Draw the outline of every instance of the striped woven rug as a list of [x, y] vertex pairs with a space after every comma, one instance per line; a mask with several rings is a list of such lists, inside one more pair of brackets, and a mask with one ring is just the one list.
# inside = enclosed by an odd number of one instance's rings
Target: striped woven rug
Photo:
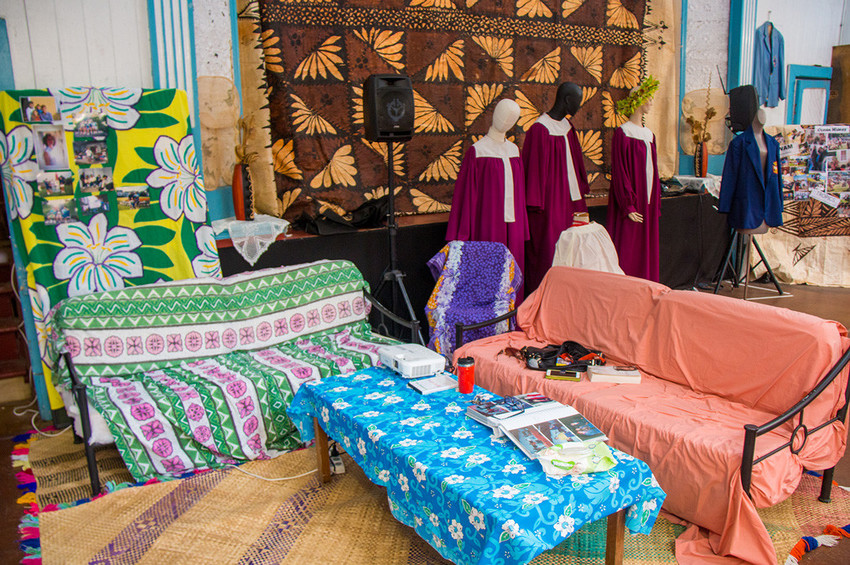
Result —
[[[345, 456], [346, 473], [321, 486], [316, 473], [288, 481], [266, 482], [234, 469], [207, 472], [172, 481], [124, 489], [110, 482], [111, 493], [81, 505], [76, 502], [81, 492], [88, 493], [82, 447], [61, 436], [31, 442], [30, 465], [37, 484], [35, 495], [40, 508], [54, 511], [36, 511], [26, 524], [30, 537], [40, 537], [40, 549], [30, 551], [33, 562], [40, 557], [43, 563], [272, 563], [421, 564], [448, 564], [411, 529], [396, 521], [388, 511], [385, 490], [370, 483], [358, 466]], [[820, 480], [807, 475], [794, 495], [781, 504], [760, 512], [777, 548], [777, 561], [782, 564], [802, 535], [819, 535], [826, 524], [845, 524], [850, 513], [850, 494], [836, 487], [829, 506], [815, 502]], [[601, 521], [586, 526], [559, 546], [536, 557], [534, 565], [600, 565], [604, 564], [605, 522]], [[660, 517], [650, 536], [625, 536], [626, 565], [675, 564], [674, 540], [684, 529]], [[265, 461], [248, 462], [240, 469], [265, 477], [289, 477], [315, 469], [314, 449], [305, 449]], [[111, 482], [123, 479], [107, 447], [97, 456]]]

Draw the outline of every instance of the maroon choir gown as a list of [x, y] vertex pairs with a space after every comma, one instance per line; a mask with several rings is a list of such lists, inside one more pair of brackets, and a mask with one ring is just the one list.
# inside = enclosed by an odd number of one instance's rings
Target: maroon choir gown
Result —
[[[657, 167], [657, 155], [655, 137], [648, 128], [627, 122], [614, 131], [612, 146], [612, 175], [608, 208], [607, 227], [619, 256], [619, 263], [625, 274], [659, 282], [659, 215], [660, 185]], [[630, 212], [637, 212], [643, 215], [644, 223], [634, 222], [627, 217]]]
[[[464, 157], [456, 180], [446, 237], [447, 241], [457, 240], [466, 241], [488, 241], [502, 243], [509, 249], [520, 269], [524, 267], [525, 242], [530, 238], [526, 210], [524, 173], [519, 151], [515, 144], [507, 140], [500, 143], [486, 135], [468, 149]], [[522, 299], [523, 293], [521, 285], [517, 292], [518, 303]]]
[[[556, 244], [561, 233], [572, 225], [574, 212], [587, 212], [587, 207], [584, 198], [589, 189], [581, 148], [576, 132], [568, 118], [557, 121], [544, 112], [529, 129], [523, 143], [522, 158], [526, 176], [526, 204], [528, 208], [530, 239], [526, 247], [525, 288], [527, 294], [535, 290], [552, 264]], [[567, 165], [567, 145], [570, 153], [572, 168]]]

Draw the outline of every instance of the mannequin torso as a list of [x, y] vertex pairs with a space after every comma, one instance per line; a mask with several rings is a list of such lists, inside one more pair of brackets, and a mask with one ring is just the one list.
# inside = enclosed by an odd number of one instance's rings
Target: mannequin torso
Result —
[[[519, 265], [523, 265], [525, 244], [529, 236], [526, 210], [524, 173], [518, 147], [506, 138], [506, 133], [514, 126], [520, 115], [519, 105], [513, 100], [503, 99], [496, 105], [489, 131], [471, 146], [465, 154], [455, 184], [446, 239], [466, 241], [488, 241], [502, 243], [508, 248]], [[521, 287], [517, 293], [520, 301], [523, 295]]]
[[[762, 173], [766, 175], [766, 170], [768, 150], [763, 129], [766, 118], [766, 113], [763, 108], [759, 108], [752, 122], [752, 127], [760, 158]], [[739, 233], [750, 234], [762, 234], [767, 232], [769, 227], [763, 219], [761, 224], [755, 228], [747, 229], [738, 229]]]

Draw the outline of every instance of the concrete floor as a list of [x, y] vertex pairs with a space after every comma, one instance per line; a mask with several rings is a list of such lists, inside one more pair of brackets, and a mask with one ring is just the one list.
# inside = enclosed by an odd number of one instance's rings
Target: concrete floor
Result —
[[[17, 563], [24, 556], [17, 546], [18, 537], [17, 526], [23, 514], [22, 507], [15, 502], [20, 495], [11, 462], [12, 436], [32, 430], [31, 413], [16, 416], [12, 411], [26, 402], [0, 404], [0, 563]], [[785, 286], [792, 296], [786, 297], [777, 297], [775, 292], [763, 291], [751, 286], [747, 297], [771, 297], [758, 302], [771, 305], [809, 313], [825, 318], [838, 321], [850, 327], [850, 288], [831, 288], [804, 286]], [[802, 563], [812, 565], [845, 565], [850, 562], [850, 540], [844, 539], [837, 547], [819, 549], [803, 558]], [[836, 467], [835, 480], [840, 485], [850, 486], [850, 455], [845, 455]], [[740, 297], [743, 293], [743, 288], [733, 289], [726, 283], [720, 293]], [[35, 423], [40, 429], [48, 425], [36, 417]]]

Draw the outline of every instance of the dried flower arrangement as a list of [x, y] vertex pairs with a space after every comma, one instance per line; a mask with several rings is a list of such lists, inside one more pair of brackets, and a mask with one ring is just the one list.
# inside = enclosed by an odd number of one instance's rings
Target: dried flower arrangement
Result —
[[706, 109], [703, 121], [697, 121], [694, 117], [690, 116], [686, 117], [686, 121], [691, 128], [692, 132], [692, 138], [694, 143], [697, 147], [702, 143], [706, 143], [711, 139], [711, 135], [708, 131], [708, 125], [711, 119], [717, 115], [715, 108], [710, 105], [711, 87], [711, 76], [709, 76], [709, 81], [706, 93]]

